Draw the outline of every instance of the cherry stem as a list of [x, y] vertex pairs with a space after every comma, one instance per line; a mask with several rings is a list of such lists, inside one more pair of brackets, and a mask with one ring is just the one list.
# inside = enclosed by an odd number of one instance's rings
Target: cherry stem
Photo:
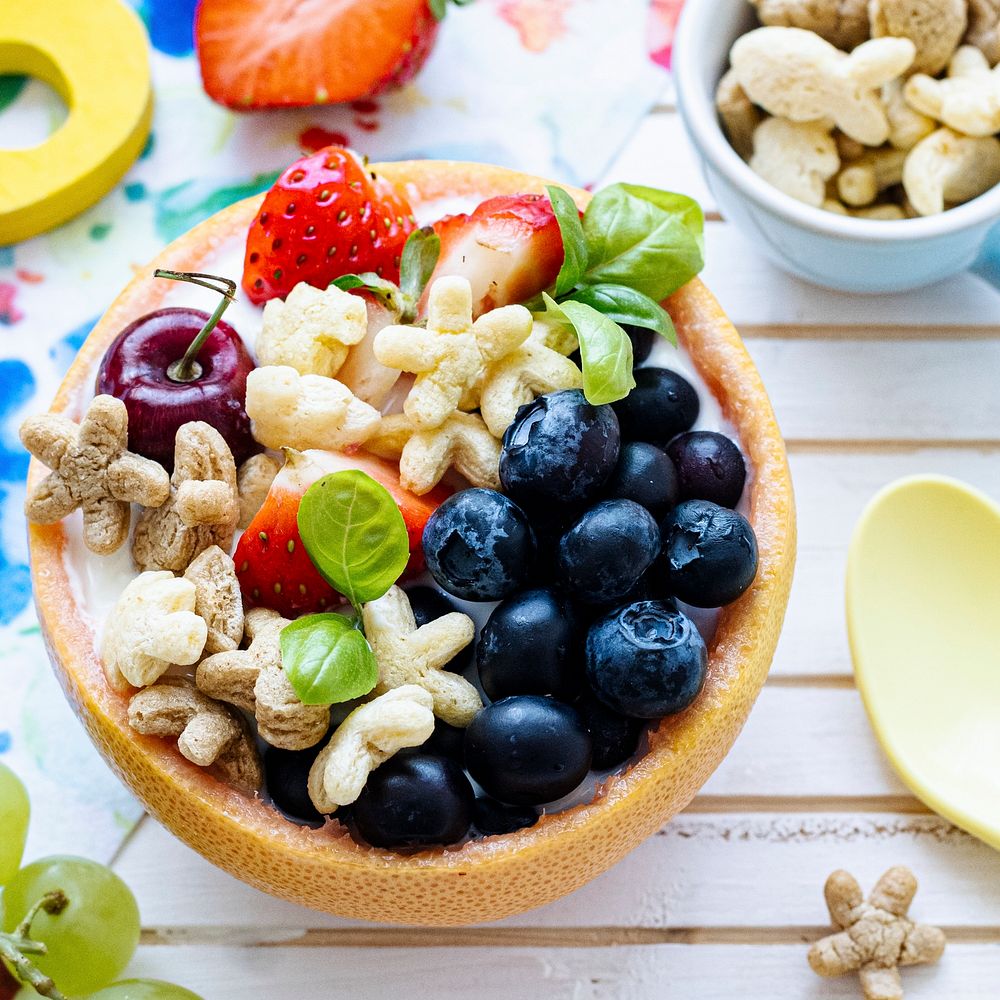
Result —
[[195, 272], [183, 272], [158, 269], [154, 271], [154, 277], [183, 281], [209, 288], [222, 296], [218, 306], [189, 346], [182, 358], [172, 363], [167, 370], [168, 377], [174, 382], [187, 383], [197, 380], [202, 374], [202, 367], [195, 359], [231, 302], [235, 300], [236, 284], [231, 279]]
[[0, 933], [0, 957], [9, 962], [16, 976], [33, 987], [38, 994], [51, 1000], [67, 1000], [56, 987], [52, 979], [43, 973], [27, 956], [47, 954], [47, 946], [43, 943], [30, 938], [31, 925], [38, 913], [43, 912], [55, 916], [62, 912], [70, 902], [61, 889], [44, 894], [31, 908], [12, 934]]

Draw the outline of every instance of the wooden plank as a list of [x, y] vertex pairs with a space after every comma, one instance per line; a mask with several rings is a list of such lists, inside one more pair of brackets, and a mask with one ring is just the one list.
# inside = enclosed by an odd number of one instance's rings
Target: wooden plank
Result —
[[[791, 815], [685, 813], [613, 869], [579, 891], [540, 910], [501, 922], [494, 927], [533, 929], [532, 944], [553, 943], [541, 932], [555, 928], [597, 928], [599, 941], [622, 941], [621, 928], [686, 929], [820, 927], [826, 919], [821, 890], [827, 874], [836, 867], [848, 868], [867, 886], [892, 864], [908, 864], [922, 881], [913, 913], [947, 927], [1000, 928], [1000, 854], [936, 816], [880, 813], [860, 816], [831, 813]], [[138, 896], [144, 924], [158, 940], [186, 936], [205, 944], [207, 928], [224, 926], [231, 942], [237, 935], [248, 941], [312, 929], [367, 927], [372, 936], [380, 929], [316, 913], [262, 894], [216, 869], [150, 820], [114, 866]], [[448, 941], [453, 931], [434, 931], [423, 943]], [[170, 872], [170, 892], [164, 892], [163, 872]]]
[[[512, 996], [545, 997], [549, 1000], [720, 1000], [738, 995], [743, 1000], [773, 1000], [774, 996], [855, 1000], [860, 994], [856, 976], [821, 981], [808, 968], [805, 943], [763, 946], [670, 944], [606, 948], [562, 948], [542, 950], [525, 948], [386, 948], [375, 953], [361, 948], [316, 948], [307, 954], [295, 947], [142, 946], [130, 967], [129, 975], [173, 979], [213, 1000], [245, 1000], [249, 986], [254, 995], [270, 997], [378, 998], [392, 996], [440, 1000], [508, 1000]], [[994, 1000], [1000, 945], [953, 944], [938, 965], [904, 970], [907, 1000]]]

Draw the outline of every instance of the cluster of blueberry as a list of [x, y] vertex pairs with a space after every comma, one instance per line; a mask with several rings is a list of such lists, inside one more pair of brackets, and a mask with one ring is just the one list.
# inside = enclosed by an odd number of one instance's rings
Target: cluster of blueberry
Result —
[[[455, 493], [433, 513], [424, 530], [423, 547], [431, 576], [446, 593], [465, 601], [499, 602], [483, 628], [475, 652], [479, 683], [489, 702], [464, 732], [438, 722], [432, 739], [418, 749], [401, 753], [375, 771], [346, 819], [365, 842], [384, 847], [444, 844], [463, 839], [471, 827], [484, 836], [510, 832], [537, 822], [539, 807], [570, 796], [592, 770], [608, 772], [635, 755], [647, 721], [683, 711], [703, 689], [709, 655], [697, 626], [675, 603], [713, 609], [736, 599], [752, 584], [757, 568], [756, 541], [750, 524], [734, 508], [743, 493], [747, 470], [737, 445], [720, 433], [690, 430], [700, 413], [697, 391], [676, 372], [650, 367], [636, 370], [637, 387], [620, 403], [595, 407], [577, 389], [551, 393], [522, 408], [504, 438], [500, 469], [503, 492], [476, 488]], [[408, 590], [418, 625], [456, 609], [447, 596], [422, 585]], [[275, 786], [295, 784], [268, 780], [278, 805], [297, 817], [312, 810], [307, 802], [281, 802]], [[473, 665], [471, 646], [446, 667], [461, 673]], [[280, 751], [272, 755], [269, 770], [290, 759]], [[476, 799], [466, 771], [486, 794]]]

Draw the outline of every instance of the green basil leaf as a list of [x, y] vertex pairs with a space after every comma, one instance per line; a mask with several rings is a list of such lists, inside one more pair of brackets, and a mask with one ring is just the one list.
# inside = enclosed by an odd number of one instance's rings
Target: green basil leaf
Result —
[[377, 662], [365, 636], [344, 616], [333, 612], [306, 616], [289, 624], [280, 633], [282, 668], [300, 701], [306, 705], [325, 705], [339, 703], [361, 697], [375, 688], [379, 674]]
[[433, 15], [437, 21], [441, 21], [445, 17], [446, 11], [446, 4], [447, 0], [428, 0], [428, 5]]
[[587, 207], [583, 222], [588, 250], [588, 264], [583, 279], [588, 284], [606, 283], [630, 286], [657, 301], [661, 301], [693, 278], [703, 268], [703, 214], [699, 205], [688, 197], [638, 185], [616, 184], [598, 191]]
[[419, 300], [434, 270], [440, 255], [441, 244], [440, 238], [430, 226], [412, 231], [407, 239], [402, 252], [400, 267], [400, 288], [405, 298], [414, 304]]
[[572, 300], [585, 303], [620, 324], [628, 324], [653, 330], [677, 347], [677, 335], [670, 315], [659, 303], [635, 289], [620, 285], [601, 284], [597, 285], [585, 285], [572, 293]]
[[555, 295], [560, 296], [569, 291], [579, 283], [587, 266], [587, 246], [583, 228], [578, 209], [574, 200], [565, 190], [552, 186], [546, 187], [562, 237], [564, 257], [555, 285]]
[[298, 528], [309, 557], [323, 578], [356, 607], [383, 596], [401, 575], [409, 559], [409, 542], [405, 523], [394, 499], [383, 486], [361, 471], [347, 470], [326, 475], [310, 486], [302, 497], [297, 516]]
[[340, 276], [332, 281], [332, 285], [344, 291], [349, 291], [360, 289], [370, 292], [378, 298], [388, 307], [398, 312], [402, 312], [401, 292], [398, 286], [382, 278], [373, 272], [364, 272], [359, 274], [347, 274]]
[[588, 401], [595, 405], [610, 403], [625, 397], [636, 385], [633, 373], [633, 356], [631, 342], [623, 329], [614, 321], [583, 302], [568, 300], [558, 306], [572, 323], [576, 331], [580, 347], [583, 377], [583, 391]]

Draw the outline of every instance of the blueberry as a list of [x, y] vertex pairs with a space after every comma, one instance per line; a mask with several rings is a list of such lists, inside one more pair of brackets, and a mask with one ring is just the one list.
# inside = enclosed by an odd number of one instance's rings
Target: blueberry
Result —
[[684, 378], [671, 370], [653, 367], [636, 369], [635, 376], [636, 386], [624, 399], [612, 404], [621, 426], [621, 435], [624, 440], [643, 441], [663, 446], [678, 434], [690, 429], [698, 417], [700, 406], [697, 390]]
[[573, 389], [544, 395], [519, 409], [514, 421], [504, 434], [499, 470], [503, 489], [516, 500], [529, 506], [543, 506], [555, 502], [563, 505], [585, 502], [596, 496], [613, 472], [618, 456], [620, 438], [618, 420], [610, 406], [594, 406], [587, 401], [581, 390]]
[[661, 517], [678, 502], [678, 477], [672, 460], [663, 450], [651, 444], [643, 442], [628, 442], [621, 447], [617, 466], [608, 484], [607, 492], [610, 497], [633, 500], [646, 508], [655, 517]]
[[638, 326], [627, 324], [620, 324], [631, 342], [633, 353], [633, 366], [637, 366], [643, 363], [648, 359], [657, 335], [654, 331]]
[[[450, 599], [433, 587], [422, 585], [417, 585], [405, 588], [418, 628], [433, 620], [460, 610]], [[476, 644], [470, 643], [445, 665], [445, 669], [461, 674], [471, 665]]]
[[686, 616], [659, 602], [645, 601], [622, 607], [600, 619], [591, 626], [586, 642], [586, 667], [588, 679], [597, 697], [615, 712], [635, 718], [657, 718], [682, 711], [692, 703], [704, 684], [707, 666], [707, 649], [695, 624]]
[[459, 761], [463, 759], [465, 730], [452, 726], [440, 719], [436, 719], [433, 732], [429, 739], [419, 748], [420, 752], [440, 755]]
[[529, 806], [515, 806], [504, 804], [485, 795], [476, 799], [473, 809], [473, 827], [484, 836], [508, 834], [533, 825], [538, 821], [538, 814], [535, 809]]
[[719, 607], [731, 603], [747, 590], [756, 575], [758, 555], [755, 535], [749, 522], [737, 512], [709, 501], [691, 500], [678, 505], [662, 523], [663, 551], [670, 590], [683, 602], [701, 608]]
[[573, 791], [585, 777], [590, 768], [592, 741], [578, 713], [568, 705], [539, 695], [525, 695], [506, 698], [487, 707], [477, 714], [466, 731], [465, 758], [468, 771], [487, 793], [504, 802], [519, 805], [536, 805], [557, 800]]
[[494, 701], [511, 695], [530, 694], [552, 694], [558, 697], [571, 695], [577, 688], [582, 671], [579, 659], [580, 649], [576, 639], [576, 620], [568, 600], [550, 590], [541, 588], [526, 591], [506, 599], [494, 609], [482, 631], [477, 656], [479, 675], [484, 691]]
[[263, 752], [263, 763], [266, 789], [275, 807], [291, 819], [311, 825], [321, 825], [325, 819], [314, 806], [309, 796], [307, 784], [309, 771], [321, 748], [317, 746], [303, 750], [289, 750], [268, 746]]
[[588, 690], [574, 704], [592, 737], [593, 744], [592, 767], [600, 771], [617, 768], [635, 754], [644, 725], [642, 720], [628, 717], [612, 710]]
[[725, 507], [736, 507], [742, 495], [746, 478], [746, 465], [740, 449], [731, 439], [719, 433], [710, 431], [693, 431], [677, 436], [668, 446], [667, 451], [675, 466], [678, 478], [680, 500], [699, 499], [711, 501]]
[[474, 601], [497, 601], [519, 589], [532, 569], [535, 546], [532, 531], [525, 513], [512, 500], [493, 490], [476, 488], [462, 491], [451, 496], [432, 513], [423, 531], [423, 549], [428, 568], [437, 583], [448, 592], [462, 599]]
[[655, 520], [645, 508], [630, 500], [607, 500], [599, 503], [581, 517], [560, 542], [558, 558], [559, 579], [564, 588], [577, 599], [591, 603], [608, 603], [624, 597], [635, 586], [660, 552], [660, 533]]
[[395, 755], [372, 772], [354, 807], [353, 819], [359, 833], [371, 846], [389, 848], [449, 844], [461, 840], [467, 833], [471, 823], [474, 792], [459, 764], [445, 757], [431, 754]]

